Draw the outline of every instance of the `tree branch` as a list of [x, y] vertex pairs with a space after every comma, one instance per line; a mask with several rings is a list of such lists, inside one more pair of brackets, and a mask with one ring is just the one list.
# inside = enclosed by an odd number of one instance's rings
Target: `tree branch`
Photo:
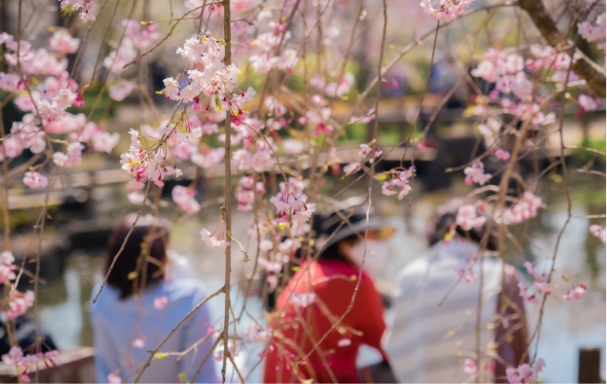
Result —
[[[550, 45], [554, 47], [561, 47], [567, 43], [565, 38], [558, 29], [544, 5], [542, 0], [519, 0], [519, 6], [525, 10], [537, 28]], [[602, 97], [606, 97], [606, 87], [605, 89], [606, 80], [605, 71], [579, 50], [576, 53], [582, 57], [572, 64], [571, 68], [580, 78], [584, 79], [590, 88], [598, 95]]]

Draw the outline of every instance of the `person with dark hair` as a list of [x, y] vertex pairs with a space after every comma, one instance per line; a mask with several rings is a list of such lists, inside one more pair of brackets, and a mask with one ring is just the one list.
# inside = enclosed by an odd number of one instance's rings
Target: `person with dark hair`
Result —
[[363, 344], [376, 348], [384, 356], [380, 343], [385, 328], [383, 304], [371, 276], [383, 265], [388, 252], [386, 241], [395, 230], [386, 226], [372, 211], [367, 221], [367, 207], [359, 205], [332, 212], [317, 228], [318, 236], [315, 246], [318, 251], [318, 257], [303, 261], [278, 298], [276, 308], [269, 321], [272, 337], [265, 362], [264, 382], [300, 382], [306, 380], [317, 382], [359, 382], [356, 365], [359, 348]]
[[[169, 227], [166, 222], [152, 217], [130, 215], [117, 226], [110, 237], [109, 250], [105, 264], [104, 275], [109, 272], [107, 283], [97, 302], [93, 302], [101, 286], [97, 286], [92, 293], [90, 312], [94, 336], [96, 375], [97, 382], [120, 380], [127, 382], [134, 381], [150, 356], [148, 351], [156, 347], [196, 305], [205, 300], [206, 295], [202, 286], [194, 280], [170, 275], [170, 260], [166, 253], [169, 236]], [[162, 358], [155, 358], [140, 377], [139, 382], [179, 382], [181, 378], [191, 382], [217, 382], [214, 364], [210, 358], [201, 369], [202, 361], [212, 347], [214, 341], [208, 331], [211, 324], [207, 306], [202, 306], [180, 326], [159, 351], [159, 354], [173, 353]], [[175, 356], [176, 352], [183, 352], [185, 356]], [[198, 346], [186, 353], [192, 345]]]
[[[493, 256], [498, 249], [496, 236], [487, 231], [486, 224], [478, 225], [466, 231], [458, 225], [458, 208], [465, 205], [463, 199], [453, 199], [438, 209], [435, 220], [428, 234], [430, 249], [427, 255], [410, 263], [400, 272], [392, 307], [394, 314], [383, 344], [398, 382], [467, 382], [472, 377], [483, 382], [507, 382], [505, 371], [508, 366], [517, 366], [528, 361], [526, 317], [523, 299], [519, 295], [517, 285], [521, 278], [513, 267], [503, 263], [500, 258]], [[473, 204], [466, 204], [469, 209], [476, 210]]]

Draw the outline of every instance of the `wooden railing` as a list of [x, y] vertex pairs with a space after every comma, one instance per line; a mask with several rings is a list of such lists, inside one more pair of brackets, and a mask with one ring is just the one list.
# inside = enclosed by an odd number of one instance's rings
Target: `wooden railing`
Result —
[[[31, 382], [48, 383], [95, 383], [94, 349], [90, 348], [84, 347], [70, 350], [61, 350], [60, 354], [54, 359], [56, 363], [56, 367], [46, 367], [44, 363], [38, 362], [38, 372], [35, 371], [29, 374]], [[0, 363], [0, 383], [17, 383], [18, 380], [15, 374], [15, 367], [4, 363]]]

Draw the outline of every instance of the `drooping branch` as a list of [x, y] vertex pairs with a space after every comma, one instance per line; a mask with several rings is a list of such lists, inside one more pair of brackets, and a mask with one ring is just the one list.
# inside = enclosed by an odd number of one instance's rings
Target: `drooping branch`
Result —
[[[555, 47], [562, 47], [568, 43], [557, 27], [544, 5], [542, 0], [519, 0], [519, 6], [526, 11], [538, 30], [551, 46]], [[578, 49], [577, 54], [582, 57], [572, 64], [572, 69], [580, 78], [584, 79], [590, 88], [599, 96], [605, 97], [606, 93], [606, 77], [604, 69], [595, 63]]]

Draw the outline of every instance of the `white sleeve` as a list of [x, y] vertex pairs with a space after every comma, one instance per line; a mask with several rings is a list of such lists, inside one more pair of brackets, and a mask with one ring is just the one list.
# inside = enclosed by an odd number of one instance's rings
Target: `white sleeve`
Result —
[[120, 365], [117, 352], [114, 349], [111, 343], [109, 335], [106, 331], [106, 324], [97, 316], [93, 313], [91, 313], [91, 320], [93, 331], [95, 355], [95, 379], [97, 383], [108, 383], [108, 375], [114, 372]]
[[[198, 345], [197, 349], [190, 352], [186, 357], [181, 360], [180, 372], [187, 372], [188, 376], [189, 382], [202, 383], [219, 383], [212, 354], [208, 359], [197, 377], [193, 378], [201, 363], [209, 352], [216, 340], [210, 335], [206, 340]], [[205, 303], [202, 307], [195, 312], [185, 323], [185, 333], [183, 349], [184, 350], [190, 347], [195, 343], [208, 336], [208, 330], [211, 324], [208, 303]], [[204, 296], [199, 296], [200, 300], [194, 304], [194, 306], [204, 299]]]

